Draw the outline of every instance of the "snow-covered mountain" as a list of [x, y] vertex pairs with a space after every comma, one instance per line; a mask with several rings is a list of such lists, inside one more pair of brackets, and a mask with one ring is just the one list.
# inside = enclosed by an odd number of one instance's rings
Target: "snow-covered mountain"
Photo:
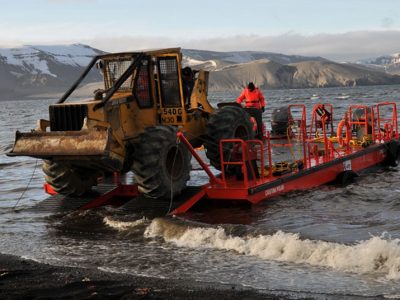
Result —
[[400, 77], [387, 74], [384, 69], [378, 69], [366, 66], [363, 64], [338, 63], [330, 61], [321, 57], [311, 57], [255, 51], [221, 52], [184, 49], [183, 63], [197, 69], [204, 68], [211, 71], [210, 78], [209, 90], [214, 91], [235, 90], [243, 88], [247, 82], [252, 81], [262, 88], [302, 88], [323, 87], [369, 85], [393, 84], [400, 83]]
[[[5, 99], [24, 98], [29, 95], [46, 93], [61, 92], [74, 81], [75, 81], [78, 75], [90, 61], [93, 56], [104, 53], [101, 51], [82, 44], [74, 44], [72, 45], [42, 46], [26, 46], [18, 48], [0, 48], [0, 99]], [[100, 80], [100, 75], [94, 72], [88, 77], [93, 81]]]
[[372, 67], [383, 70], [391, 74], [400, 74], [400, 53], [396, 53], [396, 54], [380, 56], [379, 57], [362, 60], [358, 61], [359, 64], [363, 64]]
[[222, 52], [188, 49], [183, 49], [183, 64], [191, 66], [195, 68], [204, 68], [211, 71], [218, 71], [230, 66], [235, 65], [248, 63], [253, 61], [266, 59], [283, 65], [292, 63], [296, 63], [306, 61], [328, 61], [321, 57], [313, 57], [293, 55], [287, 55], [283, 54], [259, 51], [240, 51]]
[[[320, 57], [309, 57], [257, 51], [244, 51], [222, 52], [187, 49], [183, 49], [183, 65], [211, 71], [209, 91], [225, 91], [231, 89], [241, 89], [246, 82], [251, 81], [264, 88], [290, 88], [387, 84], [400, 83], [400, 76], [388, 74], [384, 70], [399, 65], [400, 54], [379, 58], [355, 65], [335, 63]], [[82, 72], [93, 56], [104, 53], [103, 51], [80, 44], [71, 45], [41, 46], [26, 46], [18, 48], [5, 49], [0, 48], [0, 100], [34, 98], [57, 97], [66, 91]], [[100, 73], [95, 70], [88, 75], [85, 88], [80, 89], [78, 96], [91, 96], [101, 80]]]
[[90, 61], [92, 57], [103, 53], [102, 51], [80, 44], [72, 44], [74, 45], [42, 46], [26, 46], [19, 48], [4, 49], [0, 48], [0, 60], [3, 64], [7, 64], [21, 70], [21, 72], [28, 72], [34, 75], [41, 74], [46, 74], [57, 78], [57, 70], [52, 70], [55, 64], [66, 65], [74, 67], [85, 67]]
[[280, 64], [266, 59], [262, 59], [223, 68], [210, 73], [210, 81], [209, 90], [213, 91], [234, 90], [243, 88], [247, 82], [252, 81], [258, 86], [264, 89], [304, 88], [348, 86], [371, 85], [400, 84], [400, 76], [391, 75], [381, 71], [368, 68], [361, 65], [351, 64], [343, 64], [330, 61], [306, 61], [288, 64]]

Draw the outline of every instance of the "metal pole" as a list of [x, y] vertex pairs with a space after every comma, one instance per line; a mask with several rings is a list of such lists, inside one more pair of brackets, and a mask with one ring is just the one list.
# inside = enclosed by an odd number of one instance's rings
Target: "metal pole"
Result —
[[96, 62], [99, 58], [99, 56], [95, 56], [91, 61], [82, 74], [71, 87], [57, 102], [57, 104], [63, 103], [68, 98], [81, 82], [87, 75], [90, 71]]
[[208, 167], [196, 152], [190, 143], [185, 137], [182, 132], [179, 131], [177, 134], [177, 137], [185, 144], [188, 149], [198, 162], [207, 174], [209, 176], [211, 183], [218, 184], [222, 184], [221, 180], [215, 177], [214, 175]]

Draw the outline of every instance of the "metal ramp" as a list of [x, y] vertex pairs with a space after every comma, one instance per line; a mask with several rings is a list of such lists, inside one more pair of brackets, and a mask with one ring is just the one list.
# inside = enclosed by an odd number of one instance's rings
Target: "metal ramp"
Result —
[[[54, 193], [44, 200], [35, 205], [32, 210], [43, 212], [67, 212], [71, 211], [91, 209], [104, 206], [112, 206], [118, 211], [126, 213], [132, 213], [139, 214], [150, 217], [162, 216], [171, 212], [184, 203], [190, 198], [201, 190], [201, 187], [188, 186], [181, 195], [175, 196], [172, 200], [167, 198], [153, 199], [147, 198], [139, 193], [136, 184], [106, 183], [101, 183], [95, 187], [91, 193], [83, 197], [70, 197]], [[48, 193], [52, 193], [50, 188], [45, 183], [45, 189]]]
[[162, 216], [170, 214], [183, 204], [194, 195], [201, 191], [202, 186], [188, 186], [181, 195], [175, 196], [172, 200], [167, 198], [151, 199], [145, 197], [141, 195], [127, 202], [119, 207], [118, 210], [123, 211], [129, 213], [136, 213], [148, 217], [153, 217]]
[[[54, 194], [50, 196], [44, 200], [36, 204], [32, 209], [40, 211], [57, 211], [61, 212], [70, 211], [76, 210], [91, 204], [96, 199], [111, 192], [117, 188], [117, 184], [101, 184], [95, 187], [91, 193], [83, 197], [70, 197], [58, 194]], [[128, 198], [124, 200], [129, 200]]]

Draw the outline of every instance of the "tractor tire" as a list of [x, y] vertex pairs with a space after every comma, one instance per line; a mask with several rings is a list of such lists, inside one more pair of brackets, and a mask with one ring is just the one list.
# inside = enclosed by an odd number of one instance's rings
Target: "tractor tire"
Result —
[[[204, 145], [206, 150], [206, 155], [210, 161], [210, 164], [217, 169], [221, 171], [221, 164], [219, 146], [219, 142], [221, 139], [240, 138], [246, 140], [254, 138], [253, 124], [248, 113], [243, 108], [235, 106], [225, 106], [215, 112], [216, 113], [211, 116], [207, 126], [207, 139]], [[227, 161], [230, 157], [232, 145], [228, 144], [224, 150], [224, 160]]]
[[168, 198], [180, 194], [185, 187], [187, 182], [190, 178], [191, 164], [191, 155], [188, 149], [181, 143], [177, 143], [177, 128], [170, 126], [157, 126], [153, 127], [149, 127], [133, 141], [133, 159], [132, 170], [134, 174], [134, 178], [138, 186], [139, 191], [149, 198]]
[[387, 146], [387, 156], [384, 162], [383, 163], [385, 166], [396, 167], [399, 165], [400, 161], [400, 143], [397, 141], [390, 141]]
[[58, 193], [63, 195], [70, 196], [82, 196], [87, 193], [90, 192], [93, 186], [97, 185], [97, 178], [101, 176], [100, 173], [90, 169], [72, 167], [66, 164], [45, 160], [42, 167], [45, 177], [46, 182]]
[[335, 181], [338, 186], [344, 187], [352, 183], [354, 183], [356, 177], [357, 179], [358, 175], [358, 174], [353, 171], [349, 170], [341, 172], [338, 176], [337, 176]]
[[291, 114], [287, 106], [283, 106], [285, 107], [280, 107], [273, 110], [271, 117], [271, 135], [274, 137], [282, 137], [280, 136], [286, 137], [288, 133], [288, 129], [290, 121], [292, 118]]

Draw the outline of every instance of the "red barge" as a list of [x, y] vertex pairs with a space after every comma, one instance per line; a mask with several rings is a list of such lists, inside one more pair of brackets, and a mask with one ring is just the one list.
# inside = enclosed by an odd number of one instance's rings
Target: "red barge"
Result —
[[[175, 201], [170, 214], [175, 215], [185, 213], [201, 200], [248, 202], [254, 204], [270, 199], [278, 195], [298, 190], [305, 190], [335, 181], [344, 183], [356, 176], [359, 172], [378, 165], [397, 166], [400, 156], [400, 149], [396, 102], [384, 102], [373, 106], [359, 105], [350, 106], [334, 132], [333, 122], [334, 118], [333, 107], [329, 104], [317, 104], [312, 108], [311, 123], [307, 124], [306, 109], [304, 105], [288, 105], [288, 111], [290, 116], [287, 139], [278, 141], [268, 135], [262, 140], [225, 139], [220, 141], [221, 174], [216, 177], [209, 167], [192, 147], [182, 133], [178, 132], [178, 141], [183, 142], [209, 177], [209, 182], [182, 195]], [[129, 200], [140, 195], [135, 185], [116, 184], [118, 185], [80, 207], [86, 209], [113, 203], [113, 199], [125, 197]], [[290, 155], [291, 159], [277, 160], [283, 155], [274, 155], [275, 152], [285, 152]], [[51, 194], [50, 186], [45, 185], [46, 191]]]

